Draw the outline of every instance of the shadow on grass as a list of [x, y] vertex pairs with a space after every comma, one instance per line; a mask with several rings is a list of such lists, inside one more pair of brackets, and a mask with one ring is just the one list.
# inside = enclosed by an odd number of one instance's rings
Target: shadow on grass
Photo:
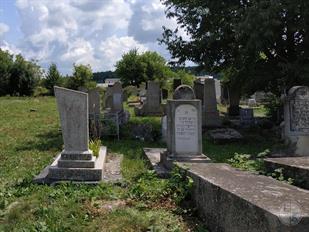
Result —
[[29, 141], [23, 144], [18, 145], [16, 148], [17, 151], [36, 150], [43, 151], [47, 151], [51, 149], [56, 149], [61, 150], [63, 143], [62, 139], [61, 132], [54, 130], [56, 131], [49, 131], [45, 133], [41, 133], [35, 136], [35, 138], [33, 141]]

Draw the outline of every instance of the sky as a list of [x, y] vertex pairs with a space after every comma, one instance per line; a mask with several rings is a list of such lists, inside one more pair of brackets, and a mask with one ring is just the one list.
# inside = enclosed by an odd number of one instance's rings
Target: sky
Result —
[[[52, 61], [57, 64], [59, 70], [64, 74], [72, 73], [73, 63], [80, 64], [90, 64], [94, 72], [101, 71], [114, 70], [116, 62], [121, 59], [121, 55], [136, 47], [141, 53], [148, 50], [156, 51], [168, 60], [170, 56], [164, 45], [159, 45], [157, 40], [161, 37], [163, 31], [162, 26], [174, 29], [177, 25], [176, 21], [165, 17], [164, 7], [159, 0], [15, 0], [0, 0], [0, 48], [15, 54], [22, 54], [25, 58], [38, 60], [39, 64], [46, 69]], [[182, 35], [186, 38], [186, 33], [181, 31]]]

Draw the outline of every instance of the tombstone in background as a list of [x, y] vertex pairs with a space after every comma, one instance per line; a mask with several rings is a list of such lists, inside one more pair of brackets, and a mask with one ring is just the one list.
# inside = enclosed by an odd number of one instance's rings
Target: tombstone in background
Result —
[[240, 124], [245, 127], [249, 127], [255, 124], [254, 112], [252, 108], [241, 108], [240, 111]]
[[63, 139], [64, 143], [64, 149], [51, 165], [46, 168], [34, 181], [38, 183], [49, 183], [62, 180], [79, 181], [98, 181], [102, 180], [102, 175], [106, 152], [106, 148], [101, 147], [100, 153], [98, 157], [93, 156], [93, 154], [88, 145], [89, 141], [88, 112], [88, 94], [81, 92], [59, 87], [54, 87], [55, 94], [59, 113]]
[[90, 136], [94, 138], [99, 138], [100, 136], [100, 94], [98, 90], [99, 89], [92, 89], [88, 91], [88, 97], [89, 117], [89, 126]]
[[248, 100], [248, 107], [256, 107], [257, 105], [257, 103], [255, 99], [251, 98], [249, 99]]
[[146, 98], [141, 106], [136, 106], [135, 109], [135, 114], [138, 116], [147, 116], [162, 115], [161, 98], [161, 93], [159, 83], [157, 83], [153, 81], [148, 81], [147, 83], [147, 87]]
[[176, 90], [178, 86], [182, 85], [182, 83], [181, 79], [173, 79], [173, 90], [175, 91]]
[[217, 109], [217, 103], [215, 85], [215, 80], [211, 78], [207, 78], [203, 79], [199, 79], [195, 81], [194, 82], [194, 91], [195, 89], [196, 98], [201, 100], [202, 102], [202, 110], [203, 126], [208, 127], [217, 127], [221, 126], [221, 120], [219, 115], [219, 111]]
[[122, 86], [120, 82], [116, 82], [113, 86], [109, 86], [106, 91], [105, 96], [105, 109], [108, 109], [113, 112], [122, 111], [123, 109], [123, 93]]
[[168, 97], [168, 90], [166, 89], [162, 89], [161, 92], [162, 95], [162, 99], [167, 99]]
[[284, 100], [284, 136], [287, 143], [296, 146], [296, 155], [302, 155], [309, 156], [309, 87], [305, 86], [295, 86], [289, 90], [288, 95]]
[[213, 79], [215, 80], [215, 90], [217, 103], [221, 103], [222, 94], [221, 89], [222, 91], [221, 81], [217, 79]]
[[162, 117], [161, 120], [161, 131], [162, 141], [166, 142], [167, 138], [167, 117], [166, 115]]
[[173, 99], [176, 100], [182, 99], [191, 100], [195, 99], [195, 94], [193, 90], [190, 86], [186, 85], [182, 85], [178, 86], [175, 90], [173, 95]]

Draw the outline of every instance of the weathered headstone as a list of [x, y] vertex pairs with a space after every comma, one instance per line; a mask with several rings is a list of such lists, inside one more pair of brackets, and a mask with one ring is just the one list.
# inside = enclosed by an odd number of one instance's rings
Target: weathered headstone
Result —
[[[47, 170], [42, 182], [47, 181], [69, 180], [76, 181], [98, 181], [102, 180], [102, 172], [107, 148], [101, 149], [98, 159], [94, 156], [88, 145], [89, 141], [88, 112], [88, 94], [81, 92], [59, 87], [54, 87], [55, 94], [59, 113], [63, 139], [64, 143], [64, 149]], [[40, 178], [38, 178], [36, 182], [40, 182]]]
[[251, 107], [256, 107], [257, 105], [256, 100], [252, 98], [248, 99], [248, 106]]
[[105, 108], [110, 110], [113, 112], [122, 111], [123, 109], [123, 92], [122, 87], [120, 82], [116, 82], [113, 86], [109, 86], [106, 91], [105, 96]]
[[309, 155], [309, 87], [305, 86], [295, 86], [289, 90], [288, 95], [285, 100], [284, 109], [284, 133], [286, 141], [291, 144], [296, 144], [296, 153], [299, 155]]
[[203, 111], [202, 114], [203, 122], [203, 126], [208, 127], [217, 127], [221, 126], [221, 122], [217, 108], [216, 90], [215, 87], [215, 80], [211, 78], [206, 78], [204, 79], [199, 79], [194, 82], [194, 88], [197, 99], [200, 99], [202, 102], [202, 107]]
[[92, 89], [88, 91], [88, 97], [89, 117], [89, 126], [90, 136], [94, 138], [96, 138], [100, 137], [100, 94], [98, 90], [99, 89]]
[[255, 121], [254, 116], [254, 112], [252, 108], [241, 108], [240, 111], [240, 122], [242, 126], [250, 126], [254, 125]]
[[183, 99], [190, 100], [195, 99], [195, 95], [194, 92], [190, 86], [186, 85], [181, 85], [177, 87], [174, 92], [173, 97], [174, 100]]
[[140, 106], [136, 106], [135, 109], [135, 114], [139, 116], [145, 116], [158, 115], [162, 115], [161, 100], [161, 93], [159, 83], [152, 81], [148, 81], [147, 84], [146, 98], [142, 105]]

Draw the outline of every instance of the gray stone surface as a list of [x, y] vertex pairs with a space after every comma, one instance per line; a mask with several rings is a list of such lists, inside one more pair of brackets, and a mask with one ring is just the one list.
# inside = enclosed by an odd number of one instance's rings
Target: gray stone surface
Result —
[[166, 142], [167, 140], [167, 117], [166, 115], [162, 117], [161, 120], [161, 129], [162, 141]]
[[309, 156], [309, 87], [305, 86], [295, 86], [289, 90], [288, 95], [284, 99], [284, 137], [287, 143], [291, 145], [296, 147], [296, 154], [301, 155]]
[[68, 89], [59, 87], [55, 87], [54, 89], [59, 113], [60, 117], [60, 121], [64, 143], [64, 149], [61, 154], [80, 155], [87, 154], [91, 153], [88, 147], [89, 136], [88, 119], [88, 98], [87, 93], [85, 93]]
[[154, 81], [148, 81], [147, 84], [146, 99], [144, 100], [142, 105], [138, 106], [135, 107], [135, 114], [138, 116], [145, 116], [162, 115], [161, 98], [161, 92], [159, 83], [158, 83]]
[[92, 89], [88, 91], [88, 98], [89, 114], [92, 115], [100, 115], [100, 95], [98, 89]]
[[201, 104], [200, 100], [168, 100], [167, 107], [167, 144], [168, 152], [171, 156], [186, 155], [200, 155], [202, 152], [202, 135]]
[[[213, 232], [231, 231], [232, 232], [243, 232], [247, 231], [254, 232], [291, 232], [307, 232], [309, 227], [309, 191], [295, 187], [265, 176], [257, 175], [247, 172], [235, 169], [226, 164], [220, 164], [216, 163], [183, 161], [184, 162], [174, 162], [175, 165], [187, 171], [187, 173], [194, 181], [193, 188], [191, 195], [195, 207], [197, 208], [199, 216], [204, 220], [208, 229]], [[144, 148], [144, 152], [155, 170], [160, 175], [164, 177], [168, 176], [168, 170], [161, 166], [160, 154], [164, 153], [165, 149], [155, 148]]]
[[283, 174], [286, 179], [288, 178], [292, 178], [293, 180], [293, 184], [306, 189], [309, 189], [309, 157], [282, 157], [278, 158], [268, 158], [264, 159], [266, 168], [267, 168], [269, 172], [272, 172], [277, 169], [282, 168]]
[[211, 78], [205, 78], [203, 79], [199, 79], [194, 82], [194, 88], [196, 96], [196, 98], [201, 100], [202, 102], [202, 107], [203, 113], [202, 111], [203, 126], [208, 127], [218, 127], [222, 125], [221, 120], [219, 116], [219, 112], [217, 109], [217, 102], [215, 84], [215, 80]]
[[181, 100], [179, 99], [191, 100], [195, 99], [195, 95], [193, 90], [190, 86], [186, 85], [181, 85], [177, 87], [174, 92], [173, 97], [174, 100]]
[[[34, 178], [33, 182], [40, 184], [52, 184], [64, 181], [72, 181], [78, 183], [82, 182], [85, 183], [92, 183], [96, 184], [102, 181], [103, 175], [104, 165], [106, 157], [107, 151], [106, 147], [101, 146], [100, 151], [98, 157], [93, 157], [92, 161], [94, 161], [94, 168], [88, 167], [84, 167], [81, 164], [80, 167], [74, 167], [70, 164], [68, 165], [72, 167], [61, 167], [58, 165], [61, 158], [61, 154], [59, 154], [51, 165], [46, 167], [39, 175]], [[78, 161], [82, 162], [86, 163], [86, 161]], [[73, 162], [77, 162], [76, 160]]]
[[221, 144], [226, 143], [233, 142], [237, 142], [243, 139], [243, 137], [237, 130], [230, 128], [221, 128], [219, 129], [209, 130], [207, 133], [210, 139], [215, 143]]
[[117, 154], [108, 154], [106, 160], [105, 166], [104, 167], [103, 180], [107, 182], [112, 182], [112, 183], [121, 181], [122, 179], [121, 168], [121, 164], [123, 157], [122, 155]]

